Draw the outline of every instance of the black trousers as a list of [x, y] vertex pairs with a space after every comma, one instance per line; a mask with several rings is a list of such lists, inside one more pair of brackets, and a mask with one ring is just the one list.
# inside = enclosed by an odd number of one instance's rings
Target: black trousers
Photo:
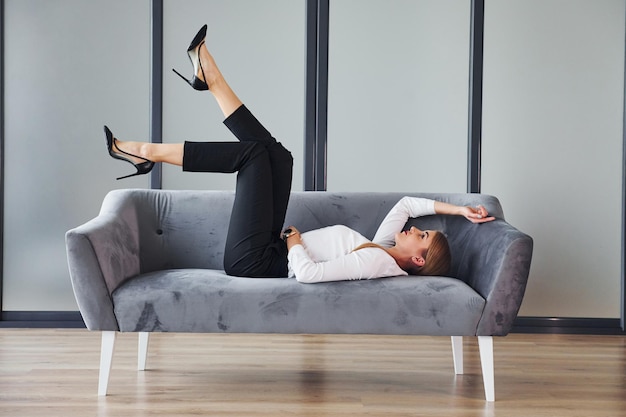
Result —
[[287, 245], [280, 239], [290, 194], [292, 179], [293, 159], [290, 152], [279, 143], [261, 124], [243, 104], [223, 122], [237, 138], [240, 142], [184, 142], [183, 171], [202, 172], [237, 173], [236, 192], [227, 237], [224, 258], [224, 267], [227, 274], [236, 276], [257, 277], [287, 277]]

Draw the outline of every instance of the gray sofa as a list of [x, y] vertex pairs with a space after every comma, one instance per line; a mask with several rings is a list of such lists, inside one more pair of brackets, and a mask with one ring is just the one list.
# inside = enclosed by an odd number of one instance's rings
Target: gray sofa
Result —
[[234, 193], [227, 191], [116, 190], [107, 194], [98, 217], [66, 233], [67, 252], [71, 280], [80, 311], [88, 329], [103, 332], [99, 388], [99, 395], [106, 395], [116, 332], [138, 332], [140, 346], [139, 369], [145, 369], [149, 332], [340, 334], [436, 335], [451, 336], [455, 373], [463, 373], [462, 336], [478, 336], [486, 398], [489, 402], [495, 399], [492, 336], [504, 336], [509, 332], [521, 304], [529, 272], [532, 250], [532, 239], [505, 222], [500, 204], [495, 197], [477, 194], [432, 194], [298, 192], [292, 194], [286, 221], [304, 231], [335, 224], [344, 224], [371, 238], [388, 210], [404, 195], [421, 196], [461, 205], [484, 205], [498, 220], [477, 226], [458, 216], [428, 216], [409, 220], [408, 225], [414, 224], [421, 228], [443, 230], [448, 236], [453, 256], [451, 277], [396, 277], [374, 280], [311, 284], [302, 284], [290, 278], [270, 278], [256, 279], [227, 276], [223, 271], [223, 250]]

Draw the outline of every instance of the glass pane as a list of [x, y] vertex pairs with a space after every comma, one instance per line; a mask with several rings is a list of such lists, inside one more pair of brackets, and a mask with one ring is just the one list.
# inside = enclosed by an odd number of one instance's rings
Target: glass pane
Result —
[[150, 4], [148, 0], [128, 2], [124, 0], [89, 2], [65, 0], [5, 0], [4, 32], [5, 52], [5, 163], [3, 309], [7, 311], [44, 311], [77, 310], [70, 284], [64, 240], [65, 232], [97, 215], [104, 195], [115, 187], [148, 187], [148, 177], [116, 182], [115, 177], [134, 171], [130, 165], [113, 161], [106, 153], [102, 125], [106, 124], [126, 137], [147, 138], [149, 122], [149, 46]]
[[486, 3], [482, 191], [500, 197], [509, 222], [533, 237], [535, 242], [531, 273], [525, 298], [520, 314], [528, 316], [589, 317], [615, 318], [620, 316], [620, 296], [622, 168], [622, 139], [624, 60], [624, 1], [591, 2], [586, 0], [564, 1], [542, 1], [508, 0]]
[[365, 2], [357, 0], [331, 0], [330, 5], [328, 155], [328, 189], [342, 191], [389, 191], [462, 192], [466, 191], [470, 4], [467, 0], [446, 1], [430, 0], [373, 0]]

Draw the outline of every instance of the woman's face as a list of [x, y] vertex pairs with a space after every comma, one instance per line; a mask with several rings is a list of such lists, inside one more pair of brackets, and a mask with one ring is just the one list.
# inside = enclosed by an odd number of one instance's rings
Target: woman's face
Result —
[[413, 226], [408, 230], [397, 233], [395, 237], [396, 245], [397, 248], [404, 250], [408, 253], [425, 258], [427, 250], [430, 246], [433, 237], [436, 231], [428, 230], [423, 231]]

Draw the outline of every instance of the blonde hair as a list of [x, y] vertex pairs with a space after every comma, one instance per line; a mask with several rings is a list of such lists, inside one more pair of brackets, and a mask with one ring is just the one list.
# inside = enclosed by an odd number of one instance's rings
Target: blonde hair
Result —
[[[439, 275], [446, 275], [449, 273], [451, 265], [451, 253], [448, 241], [445, 235], [440, 232], [433, 232], [432, 240], [425, 257], [425, 264], [421, 267], [402, 268], [411, 275], [422, 275], [426, 276]], [[360, 245], [352, 251], [354, 252], [365, 248], [376, 248], [386, 250], [383, 246], [370, 242]]]
[[408, 272], [417, 275], [423, 275], [427, 276], [438, 275], [446, 275], [449, 273], [451, 265], [451, 253], [448, 241], [445, 235], [440, 232], [435, 232], [432, 237], [432, 240], [426, 255], [424, 266], [420, 268], [413, 268]]

